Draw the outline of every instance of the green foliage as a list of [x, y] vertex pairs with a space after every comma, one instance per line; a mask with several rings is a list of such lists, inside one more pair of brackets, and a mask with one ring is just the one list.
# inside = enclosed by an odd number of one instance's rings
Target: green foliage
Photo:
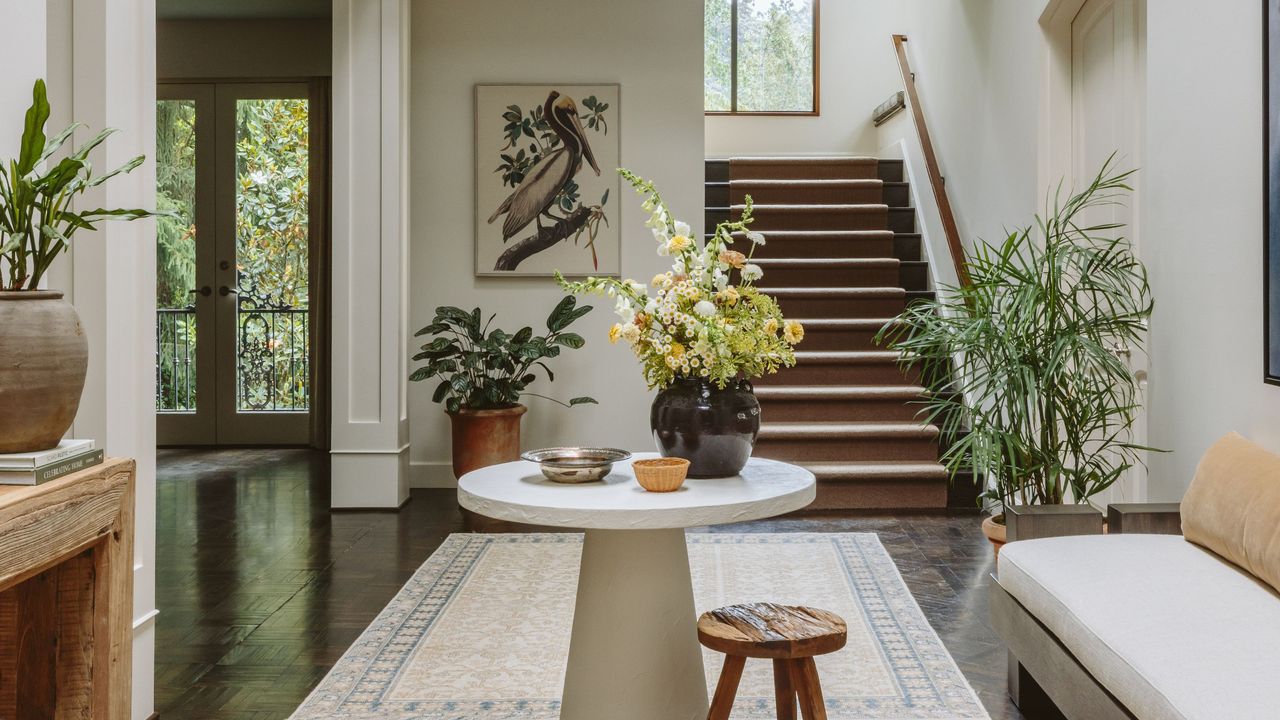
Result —
[[51, 160], [81, 125], [74, 123], [52, 138], [46, 136], [45, 128], [50, 112], [44, 80], [36, 80], [33, 89], [33, 101], [26, 113], [19, 157], [8, 161], [0, 171], [0, 259], [5, 267], [7, 276], [0, 285], [7, 290], [35, 289], [55, 258], [69, 247], [75, 233], [80, 230], [95, 230], [98, 222], [105, 220], [133, 220], [151, 216], [154, 212], [138, 209], [96, 209], [77, 211], [73, 206], [77, 197], [117, 175], [130, 172], [142, 164], [144, 156], [136, 156], [116, 169], [95, 176], [88, 155], [116, 130], [106, 129], [43, 170], [40, 166]]
[[[738, 44], [735, 68], [731, 49], [735, 4], [727, 0], [704, 0], [704, 102], [706, 111], [773, 112], [806, 112], [814, 109], [814, 17], [812, 0], [736, 0]], [[736, 108], [732, 96], [732, 78], [735, 70], [737, 79]]]
[[[443, 403], [448, 411], [455, 412], [461, 409], [489, 409], [509, 407], [517, 403], [522, 395], [544, 396], [526, 392], [525, 388], [537, 378], [532, 369], [537, 365], [552, 382], [555, 376], [544, 361], [559, 356], [562, 348], [579, 349], [586, 343], [580, 335], [565, 331], [571, 324], [592, 310], [591, 306], [576, 307], [576, 299], [569, 295], [556, 305], [546, 320], [547, 334], [535, 336], [532, 327], [525, 327], [513, 334], [499, 329], [489, 329], [496, 315], [492, 315], [482, 324], [482, 312], [478, 307], [469, 312], [450, 306], [438, 307], [432, 322], [414, 335], [432, 337], [412, 359], [427, 363], [410, 374], [410, 381], [441, 379], [432, 397], [434, 402]], [[548, 398], [563, 405], [570, 406], [597, 402], [589, 397], [574, 397], [566, 403]]]
[[194, 219], [195, 189], [195, 103], [189, 100], [159, 100], [157, 104], [156, 128], [157, 132], [156, 155], [157, 209], [164, 214], [157, 218], [157, 308], [180, 308], [192, 301], [188, 291], [195, 287], [195, 255], [196, 229]]
[[1102, 209], [1123, 202], [1131, 172], [1115, 172], [1109, 159], [1090, 186], [1062, 203], [1057, 195], [1043, 217], [1037, 216], [1035, 226], [1010, 233], [1000, 245], [981, 244], [966, 255], [973, 285], [945, 288], [937, 300], [913, 303], [898, 319], [881, 330], [877, 339], [904, 353], [905, 366], [918, 366], [932, 398], [925, 405], [929, 421], [941, 424], [944, 433], [958, 438], [942, 458], [954, 474], [967, 466], [995, 481], [988, 495], [1006, 504], [1081, 502], [1109, 487], [1135, 464], [1146, 448], [1130, 441], [1138, 407], [1136, 378], [1116, 350], [1126, 347], [1141, 353], [1152, 306], [1146, 270], [1115, 223], [1094, 220]]

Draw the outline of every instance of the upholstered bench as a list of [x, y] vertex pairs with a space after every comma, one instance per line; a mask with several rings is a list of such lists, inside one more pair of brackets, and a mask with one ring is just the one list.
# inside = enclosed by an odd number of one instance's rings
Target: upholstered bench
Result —
[[1233, 434], [1209, 449], [1182, 504], [1184, 536], [1115, 534], [1048, 538], [1009, 543], [1002, 550], [991, 595], [992, 620], [1018, 664], [1062, 713], [1073, 720], [1137, 718], [1144, 720], [1244, 720], [1280, 718], [1280, 482], [1280, 458]]

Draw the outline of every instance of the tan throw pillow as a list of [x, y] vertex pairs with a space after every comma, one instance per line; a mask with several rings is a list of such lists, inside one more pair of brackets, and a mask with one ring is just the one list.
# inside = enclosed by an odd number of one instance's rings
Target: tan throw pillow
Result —
[[1244, 569], [1280, 592], [1280, 457], [1233, 432], [1223, 437], [1207, 450], [1200, 462], [1193, 480], [1181, 504], [1182, 527], [1185, 538], [1212, 551]]

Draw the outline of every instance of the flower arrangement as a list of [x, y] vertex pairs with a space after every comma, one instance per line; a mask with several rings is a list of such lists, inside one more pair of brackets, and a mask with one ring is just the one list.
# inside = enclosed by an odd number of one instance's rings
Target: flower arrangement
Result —
[[[672, 270], [656, 275], [647, 286], [634, 280], [590, 277], [580, 282], [570, 282], [557, 273], [557, 280], [567, 292], [605, 294], [616, 299], [615, 311], [620, 320], [609, 331], [610, 342], [626, 341], [641, 362], [649, 388], [664, 388], [681, 378], [702, 378], [713, 382], [721, 389], [736, 378], [761, 376], [795, 364], [794, 346], [803, 339], [804, 329], [799, 322], [784, 319], [776, 301], [753, 285], [764, 275], [761, 267], [751, 262], [755, 249], [766, 242], [764, 235], [749, 229], [752, 219], [752, 203], [748, 196], [740, 221], [719, 223], [712, 237], [701, 244], [691, 237], [690, 225], [674, 219], [654, 184], [623, 168], [618, 171], [645, 200], [641, 206], [651, 214], [646, 224], [652, 231], [658, 255], [672, 257]], [[746, 253], [731, 248], [738, 233], [749, 243]]]

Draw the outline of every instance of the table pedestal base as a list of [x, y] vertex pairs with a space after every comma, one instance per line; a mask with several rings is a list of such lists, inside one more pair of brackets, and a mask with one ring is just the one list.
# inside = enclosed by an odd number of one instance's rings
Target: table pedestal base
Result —
[[654, 530], [586, 530], [561, 715], [562, 720], [699, 720], [706, 718], [708, 703], [701, 649], [697, 639], [696, 620], [685, 536], [682, 529]]

